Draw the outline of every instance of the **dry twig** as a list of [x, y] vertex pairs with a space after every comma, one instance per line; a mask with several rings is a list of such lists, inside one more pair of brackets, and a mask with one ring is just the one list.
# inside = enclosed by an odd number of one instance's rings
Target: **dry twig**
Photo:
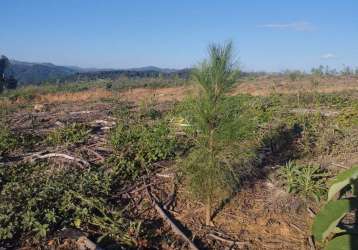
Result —
[[169, 223], [174, 233], [178, 235], [182, 238], [184, 239], [184, 241], [188, 243], [189, 247], [193, 250], [200, 250], [195, 245], [177, 226], [168, 216], [164, 210], [164, 209], [160, 207], [158, 203], [153, 198], [148, 188], [149, 187], [146, 187], [146, 191], [149, 198], [152, 204], [159, 214], [163, 219], [165, 221]]
[[105, 158], [94, 150], [91, 149], [87, 147], [84, 147], [85, 150], [91, 153], [97, 157], [100, 161], [100, 162], [104, 162], [105, 160]]
[[294, 228], [298, 231], [302, 233], [304, 233], [304, 231], [296, 225], [294, 223], [290, 223], [289, 225]]
[[307, 210], [311, 218], [314, 218], [316, 214], [314, 212], [310, 207], [307, 207]]
[[68, 155], [61, 153], [51, 153], [43, 155], [38, 154], [34, 154], [30, 157], [32, 162], [38, 159], [44, 159], [56, 157], [59, 157], [67, 159], [71, 161], [73, 161], [86, 167], [89, 167], [90, 165], [90, 163], [82, 159], [78, 158]]
[[316, 250], [316, 249], [313, 238], [311, 235], [309, 238], [308, 236], [308, 242], [310, 246], [311, 250]]
[[227, 239], [211, 233], [210, 233], [207, 235], [217, 240], [227, 243], [231, 245], [234, 245], [241, 246], [249, 244], [249, 242], [245, 241], [246, 242], [241, 242]]

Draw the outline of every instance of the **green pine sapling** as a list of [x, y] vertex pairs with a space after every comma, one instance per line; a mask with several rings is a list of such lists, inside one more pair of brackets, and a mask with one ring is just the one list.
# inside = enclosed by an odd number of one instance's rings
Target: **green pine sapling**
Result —
[[224, 196], [233, 191], [236, 183], [236, 174], [232, 164], [232, 158], [237, 157], [237, 151], [234, 146], [238, 130], [236, 124], [238, 114], [233, 114], [227, 101], [227, 93], [236, 81], [239, 72], [233, 57], [233, 51], [232, 42], [222, 45], [213, 44], [209, 46], [209, 58], [200, 64], [193, 72], [193, 77], [195, 82], [199, 88], [199, 93], [188, 105], [189, 114], [187, 118], [190, 123], [190, 128], [195, 142], [195, 146], [188, 156], [184, 163], [183, 171], [186, 176], [193, 194], [204, 202], [206, 208], [205, 219], [206, 225], [211, 224], [214, 204]]

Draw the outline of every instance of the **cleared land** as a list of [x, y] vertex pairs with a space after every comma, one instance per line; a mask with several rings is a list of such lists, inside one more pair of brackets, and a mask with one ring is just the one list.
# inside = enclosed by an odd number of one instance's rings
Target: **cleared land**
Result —
[[[179, 104], [196, 91], [190, 84], [172, 87], [150, 88], [141, 87], [121, 90], [113, 90], [98, 86], [74, 91], [57, 91], [40, 93], [24, 89], [3, 97], [0, 101], [2, 126], [0, 137], [0, 188], [2, 192], [0, 198], [1, 246], [11, 248], [21, 247], [28, 249], [41, 246], [50, 249], [72, 249], [78, 245], [78, 231], [94, 242], [100, 240], [98, 245], [109, 248], [125, 248], [184, 249], [188, 247], [187, 243], [173, 231], [154, 207], [152, 200], [165, 210], [169, 218], [178, 225], [181, 231], [200, 248], [213, 249], [272, 249], [310, 249], [310, 229], [312, 218], [324, 201], [326, 187], [330, 179], [338, 172], [358, 163], [358, 78], [354, 76], [326, 77], [306, 76], [293, 80], [286, 76], [262, 76], [242, 79], [231, 93], [233, 107], [244, 107], [243, 113], [251, 122], [242, 141], [243, 152], [248, 148], [255, 148], [253, 158], [243, 155], [243, 164], [253, 159], [254, 171], [243, 178], [239, 190], [222, 204], [217, 204], [217, 215], [213, 218], [214, 226], [204, 226], [203, 205], [191, 198], [180, 175], [180, 163], [190, 149], [190, 140], [185, 137], [185, 132], [175, 127], [175, 119], [181, 116]], [[305, 179], [310, 186], [290, 188], [286, 164], [293, 160], [297, 169], [304, 171], [306, 166], [319, 166], [319, 172], [327, 174], [322, 178], [318, 178], [315, 172]], [[58, 156], [48, 155], [53, 153], [62, 154]], [[72, 229], [69, 233], [64, 227]]]

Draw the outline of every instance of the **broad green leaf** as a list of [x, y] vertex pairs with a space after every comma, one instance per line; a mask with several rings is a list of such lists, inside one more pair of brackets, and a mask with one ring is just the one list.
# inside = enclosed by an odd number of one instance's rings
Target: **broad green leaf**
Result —
[[345, 187], [358, 179], [358, 166], [353, 166], [352, 168], [341, 173], [337, 175], [330, 188], [328, 194], [328, 201], [329, 201], [339, 192]]
[[331, 233], [335, 232], [336, 227], [340, 220], [349, 212], [354, 209], [358, 208], [358, 200], [353, 198], [349, 199], [346, 199], [329, 201], [320, 211], [316, 216], [312, 228], [312, 232], [314, 236], [316, 241], [322, 241], [326, 239]]
[[348, 235], [343, 235], [335, 238], [329, 242], [326, 246], [325, 250], [353, 250], [358, 249], [358, 239], [357, 235], [352, 235], [346, 234]]

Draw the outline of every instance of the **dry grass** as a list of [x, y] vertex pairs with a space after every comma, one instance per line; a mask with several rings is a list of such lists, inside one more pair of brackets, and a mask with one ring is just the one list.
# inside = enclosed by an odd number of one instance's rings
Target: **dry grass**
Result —
[[123, 98], [127, 99], [128, 101], [132, 101], [137, 103], [146, 99], [154, 97], [158, 102], [174, 101], [178, 101], [183, 99], [187, 94], [188, 91], [190, 91], [191, 87], [187, 87], [182, 86], [178, 87], [171, 87], [154, 89], [142, 88], [138, 88], [127, 90], [121, 93], [120, 96]]
[[[267, 96], [274, 93], [287, 94], [293, 94], [316, 91], [322, 93], [346, 92], [351, 91], [358, 91], [358, 77], [325, 77], [319, 78], [307, 77], [294, 81], [290, 81], [288, 77], [282, 76], [264, 76], [251, 80], [246, 80], [236, 86], [231, 92], [232, 96], [242, 93], [257, 96]], [[180, 101], [187, 95], [195, 91], [194, 86], [186, 86], [155, 88], [145, 88], [141, 87], [117, 92], [109, 91], [102, 88], [95, 88], [79, 92], [59, 93], [50, 93], [36, 96], [33, 101], [36, 103], [63, 103], [84, 102], [95, 101], [103, 99], [110, 99], [119, 98], [137, 103], [150, 98], [154, 98], [159, 102], [176, 101]], [[0, 99], [0, 106], [7, 106], [17, 104], [26, 104], [30, 102], [24, 98], [18, 97], [14, 102], [7, 99]], [[318, 83], [315, 86], [314, 82]]]
[[281, 193], [274, 185], [267, 185], [265, 181], [259, 181], [250, 187], [245, 187], [223, 210], [216, 219], [217, 226], [233, 235], [241, 235], [243, 241], [249, 239], [252, 243], [249, 249], [308, 249], [307, 240], [309, 236], [309, 226], [311, 223], [311, 219], [305, 211], [298, 212], [293, 210], [295, 206], [299, 206], [294, 199], [285, 193]]
[[14, 104], [9, 100], [7, 99], [0, 99], [0, 108], [1, 110], [5, 110], [10, 108], [13, 107]]
[[[188, 228], [210, 249], [223, 249], [223, 242], [210, 242], [208, 234], [213, 232], [224, 233], [225, 238], [237, 240], [240, 242], [248, 242], [247, 249], [259, 250], [264, 249], [300, 249], [304, 250], [309, 248], [307, 239], [310, 235], [310, 227], [312, 220], [309, 216], [302, 202], [276, 187], [272, 183], [265, 180], [258, 180], [253, 184], [244, 186], [238, 194], [228, 203], [223, 208], [214, 218], [215, 228], [208, 228], [202, 226], [205, 220], [203, 213], [203, 204], [192, 200], [190, 195], [180, 186], [176, 200], [176, 205], [172, 214], [180, 223]], [[166, 196], [166, 191], [171, 189], [169, 183], [156, 186], [157, 191], [157, 195], [161, 200], [165, 200]]]
[[47, 94], [40, 96], [36, 98], [36, 102], [43, 103], [54, 103], [75, 102], [79, 102], [94, 101], [105, 98], [111, 98], [115, 97], [113, 92], [98, 88], [99, 89], [93, 89], [80, 92], [70, 93], [55, 93]]
[[[232, 92], [234, 95], [239, 93], [243, 93], [252, 95], [257, 96], [267, 96], [274, 93], [287, 94], [294, 94], [300, 92], [309, 92], [316, 91], [322, 93], [330, 93], [348, 91], [358, 91], [358, 77], [324, 77], [320, 78], [308, 77], [295, 81], [290, 81], [287, 77], [281, 76], [264, 76], [258, 78], [255, 80], [248, 80], [236, 86]], [[313, 85], [316, 81], [317, 86]]]
[[[152, 89], [148, 88], [137, 88], [116, 92], [109, 91], [101, 88], [92, 89], [79, 92], [60, 93], [50, 93], [36, 96], [32, 102], [41, 104], [48, 103], [46, 104], [63, 103], [88, 102], [97, 101], [103, 99], [113, 99], [118, 98], [133, 102], [138, 103], [143, 100], [154, 97], [158, 102], [175, 101], [183, 99], [190, 87], [169, 87], [165, 88]], [[26, 104], [30, 101], [21, 97], [16, 98], [18, 99], [12, 101], [8, 99], [0, 99], [0, 107], [16, 105], [21, 104]]]

